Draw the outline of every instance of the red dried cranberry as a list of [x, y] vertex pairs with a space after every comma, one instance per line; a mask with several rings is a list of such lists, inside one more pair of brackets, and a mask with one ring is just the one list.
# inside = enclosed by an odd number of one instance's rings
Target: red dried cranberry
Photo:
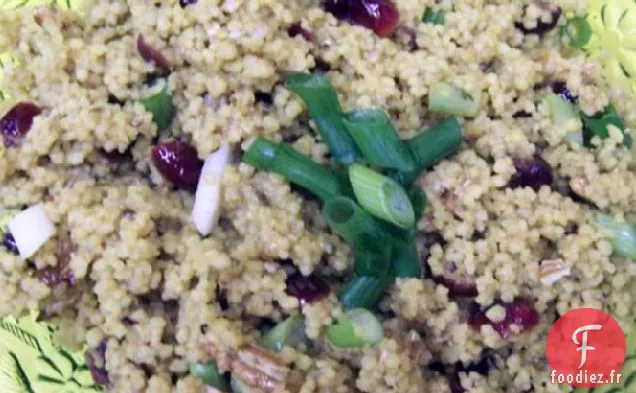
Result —
[[506, 304], [506, 320], [511, 324], [519, 325], [524, 331], [530, 329], [539, 324], [540, 317], [534, 306], [533, 302], [527, 299], [516, 299], [515, 301]]
[[2, 132], [5, 147], [11, 147], [16, 146], [19, 142], [29, 131], [32, 125], [34, 117], [38, 116], [41, 112], [40, 108], [33, 104], [25, 102], [20, 102], [13, 107], [0, 121], [0, 131]]
[[[545, 22], [538, 18], [535, 28], [526, 28], [524, 24], [520, 22], [515, 22], [515, 27], [522, 31], [523, 33], [528, 34], [535, 34], [540, 35], [546, 33], [555, 28], [562, 13], [562, 9], [558, 6], [547, 1], [543, 0], [538, 0], [534, 2], [537, 6], [551, 13], [551, 18], [550, 22]], [[524, 14], [527, 7], [527, 5], [524, 9]]]
[[330, 287], [324, 280], [314, 275], [308, 276], [303, 276], [300, 274], [293, 274], [287, 278], [286, 285], [287, 285], [286, 292], [288, 295], [296, 297], [303, 303], [309, 303], [318, 301], [328, 296], [330, 292]]
[[459, 373], [453, 373], [448, 375], [447, 374], [447, 379], [449, 387], [451, 393], [464, 393], [465, 391], [461, 383], [461, 380], [458, 374]]
[[477, 330], [482, 326], [488, 324], [492, 326], [494, 330], [498, 332], [503, 339], [507, 339], [512, 333], [509, 327], [513, 324], [517, 325], [523, 333], [530, 330], [534, 327], [539, 324], [540, 319], [539, 315], [534, 306], [533, 302], [527, 299], [521, 298], [517, 298], [513, 302], [505, 303], [497, 303], [503, 305], [506, 311], [506, 316], [503, 321], [495, 323], [489, 320], [486, 315], [486, 310], [476, 310], [469, 319], [469, 323], [473, 328]]
[[137, 48], [138, 52], [145, 61], [154, 63], [156, 67], [160, 69], [165, 72], [170, 72], [171, 68], [171, 65], [167, 59], [163, 55], [160, 51], [146, 43], [142, 35], [139, 35], [137, 41]]
[[109, 151], [103, 150], [105, 149], [100, 149], [98, 153], [111, 163], [116, 164], [120, 163], [126, 160], [130, 155], [128, 151], [126, 151], [122, 153], [117, 150]]
[[333, 15], [340, 20], [344, 20], [348, 19], [351, 6], [351, 0], [327, 0], [323, 5], [325, 10]]
[[339, 19], [348, 21], [354, 24], [358, 24], [373, 30], [379, 37], [386, 37], [392, 34], [397, 28], [399, 21], [399, 12], [393, 3], [388, 0], [327, 0], [324, 4], [325, 10], [331, 13]]
[[478, 292], [476, 284], [471, 280], [463, 278], [452, 276], [446, 275], [448, 276], [439, 277], [436, 281], [440, 283], [448, 288], [450, 294], [459, 297], [477, 297], [479, 293]]
[[303, 26], [299, 23], [294, 23], [289, 27], [287, 31], [289, 36], [291, 37], [295, 37], [299, 35], [301, 36], [307, 41], [311, 42], [313, 39], [312, 33], [302, 27]]
[[159, 144], [153, 147], [151, 154], [152, 161], [155, 166], [162, 176], [177, 186], [184, 189], [193, 190], [196, 188], [202, 167], [202, 163], [199, 159], [196, 150], [188, 143], [175, 140]]
[[17, 243], [16, 243], [15, 239], [11, 233], [6, 233], [3, 240], [3, 244], [6, 249], [10, 252], [15, 255], [19, 255], [19, 251], [17, 247]]
[[[105, 358], [107, 347], [107, 339], [103, 339], [98, 346], [98, 347], [90, 351], [86, 351], [85, 356], [86, 363], [95, 383], [104, 386], [109, 386], [110, 382], [107, 370], [105, 368]], [[102, 364], [104, 364], [104, 367], [98, 367], [97, 364], [98, 360]]]
[[517, 158], [513, 160], [516, 172], [511, 179], [509, 186], [513, 188], [522, 187], [530, 187], [537, 190], [544, 185], [551, 185], [553, 181], [553, 171], [549, 164], [538, 155], [531, 158]]

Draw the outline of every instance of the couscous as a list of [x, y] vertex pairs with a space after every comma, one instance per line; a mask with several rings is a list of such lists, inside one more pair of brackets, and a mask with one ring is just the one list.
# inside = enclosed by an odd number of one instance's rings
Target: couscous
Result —
[[[557, 318], [571, 309], [590, 307], [606, 311], [629, 333], [634, 318], [636, 265], [619, 248], [598, 214], [611, 222], [636, 220], [636, 182], [629, 130], [636, 122], [636, 105], [628, 88], [606, 83], [599, 65], [562, 37], [570, 15], [584, 15], [586, 2], [451, 0], [189, 0], [84, 0], [81, 14], [52, 6], [0, 11], [0, 49], [11, 52], [20, 64], [5, 64], [0, 126], [4, 143], [0, 157], [0, 208], [10, 225], [3, 225], [0, 252], [0, 317], [39, 310], [39, 317], [60, 327], [56, 339], [67, 348], [86, 349], [94, 381], [115, 393], [165, 392], [418, 393], [567, 392], [572, 387], [550, 383], [545, 351], [546, 334]], [[402, 242], [360, 246], [338, 223], [340, 209], [356, 213], [385, 232], [391, 227]], [[374, 187], [363, 189], [361, 183], [378, 181], [391, 192], [388, 205], [374, 205]], [[435, 143], [419, 144], [426, 152], [413, 151], [419, 135], [439, 136]], [[352, 282], [375, 290], [361, 301]], [[383, 268], [384, 251], [404, 265]], [[41, 220], [36, 229], [17, 221], [28, 216]], [[386, 133], [385, 144], [364, 145]], [[429, 152], [436, 143], [447, 150]]]

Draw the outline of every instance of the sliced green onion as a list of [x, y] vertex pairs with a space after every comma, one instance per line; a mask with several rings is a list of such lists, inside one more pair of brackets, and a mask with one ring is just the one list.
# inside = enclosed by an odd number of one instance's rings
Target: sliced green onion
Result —
[[567, 19], [567, 23], [560, 29], [560, 37], [563, 44], [574, 48], [581, 49], [585, 47], [589, 42], [592, 36], [592, 29], [586, 17], [582, 16], [577, 16]]
[[348, 114], [343, 118], [343, 122], [346, 128], [349, 132], [360, 150], [369, 163], [380, 168], [391, 168], [402, 171], [408, 172], [415, 169], [415, 163], [411, 153], [396, 131], [390, 119], [384, 111], [377, 109], [362, 109]]
[[322, 210], [322, 215], [332, 229], [348, 241], [355, 244], [359, 242], [363, 236], [376, 243], [382, 243], [385, 236], [380, 226], [371, 215], [352, 200], [343, 196], [337, 196], [326, 201]]
[[416, 164], [416, 170], [411, 172], [392, 173], [391, 177], [403, 185], [407, 186], [414, 182], [423, 170], [429, 169], [444, 159], [458, 151], [463, 139], [462, 129], [457, 119], [453, 117], [441, 121], [407, 141], [407, 145], [415, 160]]
[[445, 11], [431, 7], [427, 7], [424, 13], [422, 18], [422, 22], [435, 25], [444, 25], [445, 21]]
[[269, 170], [277, 173], [286, 178], [290, 182], [305, 188], [320, 198], [325, 199], [342, 194], [340, 179], [326, 167], [317, 163], [289, 146], [284, 144], [277, 145], [262, 138], [257, 138], [250, 146], [243, 157], [243, 162], [262, 170]]
[[437, 83], [430, 89], [428, 100], [428, 106], [429, 110], [450, 115], [468, 117], [475, 117], [479, 111], [481, 103], [481, 95], [475, 97], [464, 90], [450, 83]]
[[391, 247], [387, 246], [386, 242], [379, 242], [368, 236], [360, 236], [354, 246], [355, 251], [354, 272], [359, 276], [370, 276], [381, 277], [387, 273], [391, 266]]
[[342, 121], [342, 110], [335, 89], [324, 75], [299, 72], [291, 72], [286, 74], [284, 78], [288, 89], [300, 97], [304, 102], [322, 138], [328, 146], [332, 156], [335, 161], [342, 164], [349, 164], [355, 162], [360, 154], [352, 138], [347, 131]]
[[362, 276], [354, 278], [343, 287], [340, 293], [340, 301], [344, 307], [348, 309], [357, 308], [365, 308], [370, 309], [376, 306], [382, 297], [386, 289], [396, 277], [391, 273], [382, 277]]
[[413, 225], [415, 221], [415, 216], [413, 207], [407, 193], [397, 182], [370, 169], [358, 164], [354, 164], [349, 167], [349, 174], [356, 198], [362, 207], [375, 216], [402, 228], [407, 228]]
[[294, 316], [291, 316], [271, 329], [262, 337], [261, 346], [275, 352], [279, 352], [286, 346], [297, 346], [307, 342], [307, 338], [304, 333], [305, 329], [304, 318], [298, 314]]
[[394, 239], [393, 244], [393, 251], [392, 255], [393, 259], [393, 269], [397, 278], [420, 278], [422, 273], [420, 261], [415, 242], [411, 241], [406, 241], [399, 239]]
[[551, 117], [556, 126], [560, 126], [572, 121], [581, 119], [580, 115], [577, 109], [574, 105], [555, 93], [549, 92], [544, 98], [544, 102], [549, 108]]
[[327, 328], [327, 338], [333, 346], [340, 348], [359, 348], [368, 345], [373, 346], [380, 342], [384, 337], [384, 333], [382, 325], [379, 319], [372, 313], [365, 309], [359, 308], [350, 310], [343, 314], [338, 323]]
[[190, 365], [190, 374], [197, 377], [203, 381], [206, 385], [214, 387], [225, 392], [229, 391], [230, 387], [228, 383], [228, 375], [220, 372], [215, 362], [212, 361], [204, 363], [197, 362]]
[[414, 186], [408, 191], [409, 198], [413, 206], [415, 217], [415, 221], [416, 223], [420, 220], [423, 215], [426, 205], [428, 201], [426, 193], [420, 187]]
[[609, 105], [602, 113], [590, 117], [583, 114], [581, 114], [584, 126], [583, 131], [583, 136], [584, 146], [589, 147], [594, 147], [591, 141], [593, 137], [597, 136], [603, 140], [609, 136], [608, 126], [612, 125], [618, 128], [623, 133], [624, 137], [623, 143], [627, 148], [631, 149], [632, 145], [632, 139], [630, 135], [625, 132], [625, 126], [623, 120], [617, 113], [613, 105]]
[[612, 243], [614, 254], [632, 259], [636, 259], [636, 226], [625, 222], [621, 222], [609, 215], [598, 213], [596, 222], [600, 226], [608, 229], [613, 232]]
[[171, 96], [169, 95], [167, 85], [157, 94], [148, 97], [142, 98], [138, 100], [152, 115], [153, 120], [160, 131], [168, 128], [172, 122], [175, 112], [175, 108]]

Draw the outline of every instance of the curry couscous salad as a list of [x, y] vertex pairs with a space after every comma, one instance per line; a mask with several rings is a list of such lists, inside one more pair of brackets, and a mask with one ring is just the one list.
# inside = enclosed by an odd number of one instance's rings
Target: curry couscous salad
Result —
[[[628, 79], [636, 73], [635, 9], [595, 0], [589, 5], [603, 10], [590, 16], [587, 1], [500, 0], [85, 0], [77, 11], [57, 6], [0, 9], [0, 49], [13, 57], [4, 64], [0, 108], [0, 236], [0, 317], [15, 318], [36, 313], [50, 339], [50, 356], [36, 340], [35, 319], [21, 326], [42, 354], [33, 365], [15, 353], [0, 358], [1, 393], [105, 391], [132, 393], [348, 393], [482, 393], [569, 392], [575, 388], [551, 381], [545, 340], [554, 321], [572, 309], [596, 308], [612, 316], [631, 338], [636, 308], [636, 162], [630, 129], [636, 125], [636, 102]], [[627, 354], [636, 354], [633, 340], [628, 340]], [[626, 381], [617, 391], [631, 393]]]

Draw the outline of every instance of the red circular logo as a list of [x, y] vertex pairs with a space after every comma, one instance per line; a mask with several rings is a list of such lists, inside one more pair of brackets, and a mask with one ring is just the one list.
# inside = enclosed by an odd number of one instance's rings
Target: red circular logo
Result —
[[620, 326], [611, 316], [600, 310], [589, 308], [583, 308], [571, 311], [560, 317], [552, 327], [547, 338], [546, 353], [551, 369], [551, 382], [557, 384], [566, 383], [575, 387], [584, 388], [596, 387], [605, 384], [614, 384], [621, 383], [619, 373], [626, 356], [626, 343], [624, 334]]

